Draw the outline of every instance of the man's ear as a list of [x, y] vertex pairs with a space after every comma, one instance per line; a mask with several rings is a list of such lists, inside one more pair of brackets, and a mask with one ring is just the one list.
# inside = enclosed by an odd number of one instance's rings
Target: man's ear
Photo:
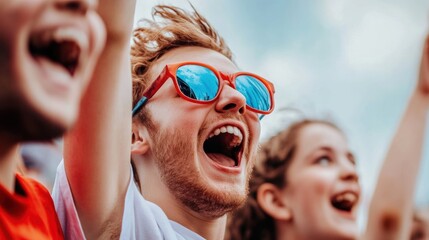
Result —
[[147, 138], [145, 137], [143, 133], [144, 131], [144, 127], [142, 126], [137, 126], [133, 124], [132, 129], [132, 135], [131, 154], [144, 155], [150, 148]]
[[286, 221], [290, 221], [292, 218], [292, 212], [288, 205], [286, 200], [281, 193], [280, 189], [274, 185], [270, 183], [264, 183], [258, 188], [257, 193], [257, 201], [259, 205], [262, 209], [265, 212], [275, 220]]

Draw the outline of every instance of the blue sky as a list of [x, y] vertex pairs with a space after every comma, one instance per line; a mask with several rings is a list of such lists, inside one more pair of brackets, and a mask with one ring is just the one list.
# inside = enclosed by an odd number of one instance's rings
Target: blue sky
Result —
[[[366, 205], [375, 184], [379, 168], [409, 96], [415, 85], [423, 40], [428, 29], [429, 15], [429, 0], [293, 0], [239, 0], [189, 1], [201, 12], [226, 40], [234, 53], [235, 59], [241, 69], [254, 72], [265, 77], [275, 84], [277, 110], [271, 115], [264, 118], [262, 122], [262, 138], [265, 139], [287, 126], [289, 122], [298, 116], [321, 117], [333, 119], [347, 134], [351, 148], [357, 157], [359, 170], [365, 195], [364, 206]], [[428, 133], [416, 200], [417, 204], [429, 204], [429, 187], [423, 183], [429, 181], [429, 133]], [[170, 1], [138, 0], [135, 20], [150, 17], [151, 7], [158, 3], [171, 4], [189, 9], [189, 4], [183, 0]], [[299, 109], [298, 113], [289, 109]]]

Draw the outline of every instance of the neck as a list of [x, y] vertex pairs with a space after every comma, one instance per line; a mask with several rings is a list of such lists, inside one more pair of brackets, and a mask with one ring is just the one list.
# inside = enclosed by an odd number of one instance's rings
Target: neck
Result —
[[15, 184], [15, 173], [16, 173], [20, 158], [19, 145], [16, 141], [11, 141], [8, 137], [0, 136], [0, 184], [6, 188], [9, 192], [14, 192]]
[[224, 239], [225, 232], [227, 220], [227, 216], [226, 214], [223, 216], [218, 218], [212, 219], [207, 218], [183, 206], [179, 205], [176, 200], [174, 207], [162, 207], [170, 220], [177, 222], [206, 239]]
[[201, 236], [206, 239], [224, 239], [227, 218], [226, 214], [219, 218], [209, 218], [191, 210], [185, 206], [173, 196], [161, 179], [158, 169], [152, 161], [136, 161], [136, 169], [140, 179], [141, 188], [140, 190], [145, 199], [158, 205], [162, 209], [169, 219], [178, 223]]
[[217, 218], [209, 218], [193, 211], [188, 208], [173, 198], [169, 198], [170, 201], [166, 201], [166, 200], [155, 202], [157, 204], [162, 208], [170, 220], [174, 221], [196, 233], [206, 239], [224, 239], [224, 237], [227, 219], [227, 215]]
[[284, 240], [288, 239], [301, 240], [306, 240], [308, 239], [300, 234], [299, 233], [292, 222], [283, 223], [285, 222], [282, 223], [277, 223], [276, 226], [276, 240]]

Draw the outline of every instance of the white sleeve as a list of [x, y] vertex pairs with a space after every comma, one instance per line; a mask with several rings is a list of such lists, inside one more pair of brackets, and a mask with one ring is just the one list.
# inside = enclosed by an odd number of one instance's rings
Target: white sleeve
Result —
[[133, 176], [132, 176], [127, 190], [124, 207], [124, 213], [122, 223], [122, 229], [120, 237], [121, 240], [137, 240], [141, 239], [162, 240], [182, 240], [189, 239], [202, 240], [202, 237], [177, 223], [170, 221], [162, 209], [157, 205], [144, 199], [133, 180]]
[[81, 225], [70, 188], [64, 167], [64, 163], [62, 160], [58, 167], [54, 185], [53, 187], [52, 196], [55, 206], [56, 211], [65, 237], [65, 239], [75, 240], [73, 239], [86, 239], [82, 229]]
[[156, 206], [164, 217], [160, 219], [153, 211], [154, 210], [152, 204], [146, 201], [142, 196], [133, 180], [132, 169], [131, 171], [131, 177], [129, 185], [127, 191], [125, 199], [124, 210], [122, 222], [122, 229], [120, 237], [121, 240], [154, 239], [152, 240], [165, 239], [173, 239], [167, 237], [161, 232], [159, 224], [161, 219], [165, 222], [160, 224], [165, 226], [166, 222], [168, 225], [168, 220], [164, 213]]
[[[131, 178], [127, 189], [124, 206], [120, 238], [121, 240], [158, 239], [172, 240], [185, 239], [204, 239], [184, 227], [177, 229], [176, 230], [161, 208], [155, 204], [144, 199], [133, 180], [131, 169]], [[58, 165], [55, 183], [53, 189], [52, 195], [57, 213], [66, 239], [76, 239], [80, 240], [85, 238], [74, 202], [70, 187], [66, 175], [63, 161]], [[194, 235], [188, 235], [190, 231]]]

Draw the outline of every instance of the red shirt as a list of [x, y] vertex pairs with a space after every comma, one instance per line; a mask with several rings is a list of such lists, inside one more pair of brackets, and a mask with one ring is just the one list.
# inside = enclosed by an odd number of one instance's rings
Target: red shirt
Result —
[[23, 177], [18, 174], [16, 176], [15, 192], [11, 193], [0, 184], [0, 239], [64, 239], [60, 224], [56, 214], [53, 202], [49, 192], [43, 185], [31, 179]]

